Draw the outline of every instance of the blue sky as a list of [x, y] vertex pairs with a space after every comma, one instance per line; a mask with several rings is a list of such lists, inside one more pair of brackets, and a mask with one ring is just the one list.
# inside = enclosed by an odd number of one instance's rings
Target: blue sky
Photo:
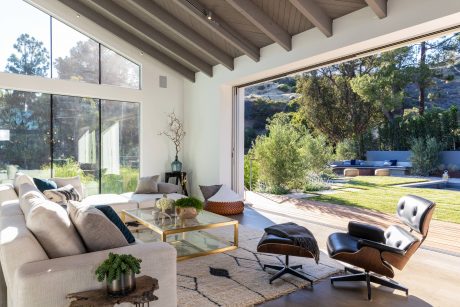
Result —
[[[13, 45], [20, 34], [26, 33], [43, 42], [46, 48], [50, 51], [50, 16], [29, 4], [21, 0], [0, 0], [0, 12], [2, 12], [0, 20], [0, 71], [4, 71], [8, 57], [15, 52]], [[77, 41], [87, 40], [87, 37], [53, 18], [53, 58], [68, 56], [71, 48], [76, 45]]]

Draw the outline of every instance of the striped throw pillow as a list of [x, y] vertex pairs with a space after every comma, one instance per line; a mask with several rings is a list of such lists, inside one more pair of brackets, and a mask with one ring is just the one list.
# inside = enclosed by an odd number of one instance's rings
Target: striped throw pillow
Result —
[[56, 189], [46, 190], [43, 192], [46, 197], [50, 200], [56, 203], [63, 205], [68, 204], [66, 203], [70, 200], [78, 201], [81, 201], [81, 196], [78, 192], [72, 185], [69, 184], [67, 185]]

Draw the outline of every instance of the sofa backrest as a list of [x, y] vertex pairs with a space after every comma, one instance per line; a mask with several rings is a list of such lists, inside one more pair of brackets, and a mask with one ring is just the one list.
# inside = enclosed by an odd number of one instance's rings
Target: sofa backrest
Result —
[[1, 207], [4, 202], [14, 201], [18, 201], [18, 196], [15, 190], [13, 185], [9, 184], [1, 184], [0, 187], [0, 205]]

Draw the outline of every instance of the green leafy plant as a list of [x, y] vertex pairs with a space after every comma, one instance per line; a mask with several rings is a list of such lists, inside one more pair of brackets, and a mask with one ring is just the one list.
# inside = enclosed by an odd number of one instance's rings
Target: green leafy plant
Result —
[[140, 274], [140, 264], [142, 260], [131, 255], [123, 254], [119, 254], [109, 253], [109, 257], [96, 269], [95, 273], [99, 282], [106, 280], [110, 283], [114, 280], [120, 278], [122, 273], [133, 272], [136, 274]]
[[186, 208], [192, 207], [199, 211], [203, 210], [203, 202], [198, 199], [194, 197], [187, 197], [176, 200], [175, 204], [177, 206], [175, 207]]
[[425, 140], [424, 138], [417, 138], [413, 140], [411, 151], [412, 153], [410, 159], [412, 163], [412, 173], [416, 175], [427, 176], [435, 170], [439, 164], [439, 153], [442, 149], [442, 145], [434, 138], [429, 138]]

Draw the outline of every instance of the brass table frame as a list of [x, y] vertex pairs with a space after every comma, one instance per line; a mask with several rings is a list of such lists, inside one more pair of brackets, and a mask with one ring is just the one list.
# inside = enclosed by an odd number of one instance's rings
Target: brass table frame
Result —
[[[134, 220], [149, 229], [157, 233], [161, 236], [161, 241], [167, 243], [167, 236], [169, 235], [209, 229], [216, 228], [233, 225], [234, 229], [234, 238], [233, 245], [207, 251], [200, 252], [182, 256], [178, 256], [177, 259], [179, 261], [197, 257], [202, 256], [225, 252], [226, 251], [234, 250], [238, 248], [238, 228], [239, 224], [237, 220], [233, 220], [225, 222], [212, 223], [205, 225], [199, 225], [174, 229], [164, 230], [159, 227], [150, 223], [144, 221], [140, 218], [128, 212], [130, 210], [123, 210], [121, 213], [121, 218], [124, 223], [126, 222], [126, 216]], [[142, 208], [143, 210], [148, 209], [154, 210], [154, 208]], [[209, 234], [217, 239], [222, 240], [210, 234]], [[215, 213], [207, 212], [213, 214]]]

